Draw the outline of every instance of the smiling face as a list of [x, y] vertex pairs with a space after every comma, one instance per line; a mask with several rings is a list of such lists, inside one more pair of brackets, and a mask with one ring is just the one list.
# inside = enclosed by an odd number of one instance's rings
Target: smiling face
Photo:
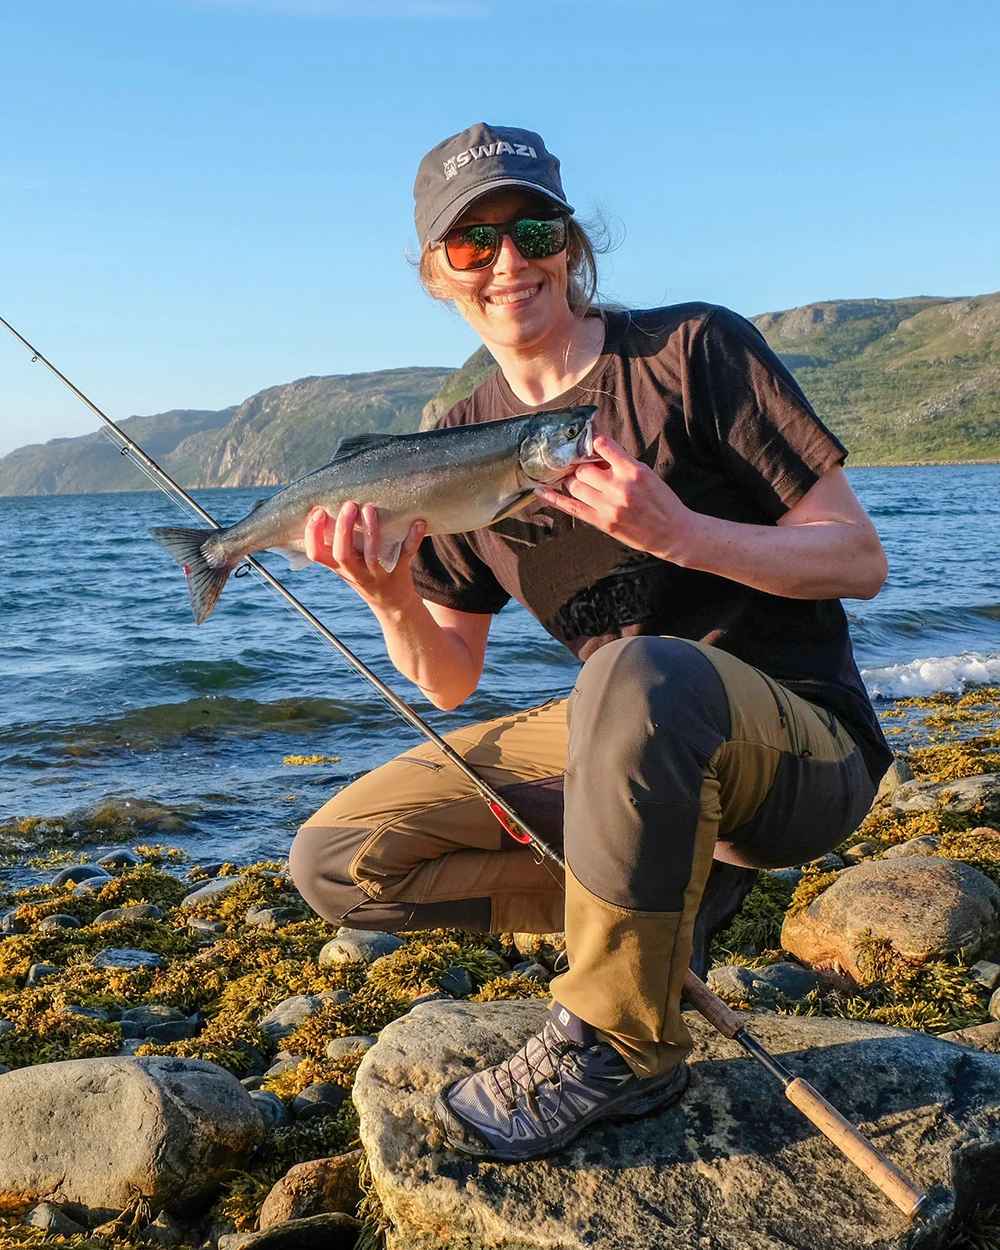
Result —
[[[487, 345], [519, 351], [543, 350], [546, 342], [566, 335], [575, 319], [567, 301], [568, 279], [567, 251], [542, 259], [525, 260], [509, 236], [505, 235], [493, 266], [485, 269], [459, 272], [450, 267], [441, 247], [434, 250], [434, 295], [453, 301], [459, 312]], [[525, 215], [552, 213], [553, 203], [529, 192], [507, 188], [484, 195], [465, 211], [455, 224], [460, 226], [503, 223]]]

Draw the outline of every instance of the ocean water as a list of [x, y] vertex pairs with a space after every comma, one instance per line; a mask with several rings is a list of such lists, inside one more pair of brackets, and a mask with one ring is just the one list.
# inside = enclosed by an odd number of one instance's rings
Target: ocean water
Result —
[[[190, 828], [162, 839], [182, 847], [197, 861], [283, 857], [299, 823], [345, 782], [421, 740], [380, 697], [267, 588], [252, 576], [230, 581], [213, 616], [201, 628], [193, 624], [182, 573], [147, 535], [150, 526], [178, 523], [178, 509], [157, 491], [135, 493], [0, 499], [0, 557], [6, 578], [0, 617], [0, 822], [23, 816], [63, 817], [115, 796], [154, 801], [185, 812]], [[856, 655], [871, 693], [882, 706], [898, 697], [1000, 681], [1000, 465], [849, 470], [851, 482], [873, 517], [890, 559], [890, 580], [876, 601], [847, 603]], [[577, 663], [516, 604], [504, 609], [493, 626], [483, 682], [468, 704], [454, 713], [437, 712], [386, 661], [379, 632], [363, 603], [329, 571], [316, 567], [289, 575], [280, 556], [264, 561], [355, 651], [440, 731], [563, 695], [573, 684]], [[262, 493], [259, 489], [198, 491], [199, 502], [223, 523], [238, 519]], [[292, 754], [337, 756], [337, 761], [309, 767], [286, 766], [282, 759]], [[10, 867], [1, 876], [20, 881], [38, 879], [37, 873]]]

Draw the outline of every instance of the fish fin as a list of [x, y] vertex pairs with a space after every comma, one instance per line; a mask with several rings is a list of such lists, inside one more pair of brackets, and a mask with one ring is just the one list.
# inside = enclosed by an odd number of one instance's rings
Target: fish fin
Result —
[[384, 434], [370, 433], [363, 433], [343, 437], [338, 444], [333, 457], [335, 462], [355, 455], [378, 446], [386, 445], [393, 441], [396, 436]]
[[150, 533], [184, 569], [195, 622], [200, 625], [212, 612], [233, 567], [227, 564], [215, 566], [204, 550], [207, 540], [217, 535], [218, 531], [212, 529], [172, 528], [153, 528]]
[[383, 544], [378, 556], [378, 561], [387, 573], [391, 573], [395, 568], [399, 560], [403, 544], [400, 540], [395, 542]]
[[512, 501], [504, 503], [487, 524], [492, 525], [505, 518], [521, 511], [537, 499], [533, 488], [514, 497]]
[[269, 550], [280, 555], [288, 561], [290, 571], [298, 571], [309, 566], [311, 562], [308, 556], [302, 551], [287, 547], [272, 546]]

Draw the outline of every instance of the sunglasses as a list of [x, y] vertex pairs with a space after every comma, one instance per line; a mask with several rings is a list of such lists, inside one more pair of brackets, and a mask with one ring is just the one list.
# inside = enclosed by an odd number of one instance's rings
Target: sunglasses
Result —
[[549, 218], [523, 217], [504, 223], [485, 223], [453, 228], [446, 233], [442, 241], [448, 262], [452, 269], [465, 271], [489, 268], [495, 261], [500, 249], [503, 235], [509, 236], [524, 260], [542, 259], [556, 255], [566, 249], [568, 232], [565, 214]]

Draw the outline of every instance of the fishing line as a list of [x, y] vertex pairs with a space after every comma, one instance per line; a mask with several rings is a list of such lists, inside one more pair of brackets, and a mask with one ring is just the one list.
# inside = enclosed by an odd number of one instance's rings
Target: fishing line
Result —
[[[503, 797], [487, 783], [447, 741], [384, 682], [253, 556], [247, 556], [240, 570], [252, 572], [272, 589], [360, 674], [404, 721], [434, 744], [471, 782], [499, 824], [518, 842], [530, 846], [561, 888], [563, 879], [551, 868], [552, 863], [564, 872], [565, 865], [560, 855], [533, 831]], [[0, 316], [0, 323], [32, 353], [32, 363], [41, 362], [104, 423], [103, 430], [120, 448], [120, 452], [181, 509], [194, 512], [203, 522], [217, 530], [225, 528], [213, 517], [105, 413], [11, 324]]]

